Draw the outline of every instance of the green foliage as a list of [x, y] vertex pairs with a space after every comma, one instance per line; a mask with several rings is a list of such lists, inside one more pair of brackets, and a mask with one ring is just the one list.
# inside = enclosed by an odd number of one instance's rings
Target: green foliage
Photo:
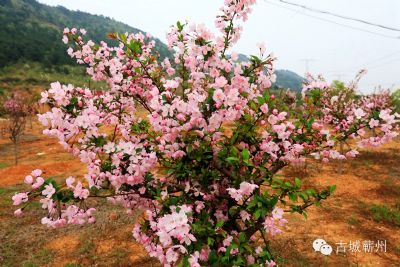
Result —
[[373, 205], [370, 209], [370, 211], [374, 220], [380, 222], [385, 222], [394, 224], [398, 226], [400, 226], [400, 210], [394, 209], [392, 209], [384, 205]]
[[63, 84], [72, 84], [78, 87], [89, 87], [95, 90], [101, 90], [107, 88], [106, 82], [95, 82], [83, 74], [86, 72], [82, 66], [58, 65], [50, 67], [47, 67], [42, 64], [30, 62], [31, 63], [20, 63], [4, 67], [0, 69], [0, 83], [6, 92], [19, 88], [30, 93], [33, 101], [37, 102], [41, 95], [35, 93], [31, 88], [38, 87], [43, 87], [47, 88], [49, 84], [55, 81], [58, 81]]
[[[61, 41], [63, 28], [68, 27], [85, 28], [88, 32], [88, 37], [96, 42], [105, 39], [105, 34], [109, 32], [139, 32], [139, 30], [104, 16], [91, 15], [87, 13], [79, 11], [71, 11], [61, 6], [53, 7], [42, 4], [34, 0], [2, 0], [0, 3], [0, 32], [0, 67], [6, 66], [16, 62], [34, 61], [43, 63], [48, 67], [54, 65], [72, 64], [73, 62], [66, 54], [66, 46]], [[166, 45], [156, 38], [156, 48], [160, 54], [161, 58], [170, 56], [171, 52]], [[111, 44], [117, 44], [114, 40], [106, 41]]]
[[397, 90], [393, 92], [391, 96], [392, 98], [392, 104], [394, 108], [395, 111], [399, 113], [400, 111], [400, 89], [397, 89]]
[[353, 213], [350, 217], [349, 216], [347, 220], [346, 220], [348, 224], [353, 225], [358, 225], [360, 223], [358, 217], [354, 214]]
[[0, 169], [3, 169], [8, 167], [8, 164], [4, 162], [0, 162]]

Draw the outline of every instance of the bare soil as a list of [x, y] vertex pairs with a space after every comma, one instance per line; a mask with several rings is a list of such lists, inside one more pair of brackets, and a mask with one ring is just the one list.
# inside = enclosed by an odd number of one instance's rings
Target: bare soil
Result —
[[[322, 206], [309, 208], [308, 219], [298, 214], [291, 214], [287, 216], [289, 222], [281, 235], [274, 237], [271, 243], [274, 251], [281, 256], [282, 266], [400, 266], [400, 223], [380, 217], [372, 211], [372, 206], [386, 207], [399, 216], [400, 212], [400, 139], [377, 150], [363, 151], [357, 159], [344, 162], [344, 175], [337, 175], [337, 163], [324, 164], [309, 162], [306, 169], [292, 168], [285, 171], [284, 176], [301, 178], [304, 184], [321, 188], [328, 185], [338, 185], [333, 197], [323, 202]], [[74, 226], [52, 230], [40, 224], [40, 217], [44, 215], [38, 205], [32, 208], [21, 218], [14, 218], [11, 197], [16, 191], [24, 190], [23, 177], [38, 167], [45, 171], [47, 177], [51, 176], [61, 180], [69, 175], [80, 177], [85, 173], [85, 166], [63, 150], [56, 140], [42, 135], [40, 126], [35, 122], [32, 129], [28, 127], [20, 146], [19, 166], [13, 166], [12, 146], [9, 140], [0, 135], [0, 266], [159, 266], [156, 260], [149, 258], [141, 245], [134, 242], [131, 231], [140, 214], [128, 216], [122, 208], [113, 206], [104, 200], [99, 200], [97, 224], [84, 226]], [[322, 238], [333, 247], [333, 254], [326, 256], [313, 250], [312, 243], [317, 238]], [[363, 252], [363, 242], [370, 241], [378, 242], [386, 240], [386, 252]], [[349, 251], [349, 242], [361, 244], [360, 251], [355, 252]], [[346, 243], [346, 252], [337, 254], [336, 250], [339, 242]]]

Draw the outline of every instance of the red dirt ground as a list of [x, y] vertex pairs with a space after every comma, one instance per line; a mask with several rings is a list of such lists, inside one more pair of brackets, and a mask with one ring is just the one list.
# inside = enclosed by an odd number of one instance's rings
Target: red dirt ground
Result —
[[[400, 139], [376, 151], [362, 153], [360, 157], [344, 164], [344, 175], [337, 175], [335, 163], [324, 165], [313, 163], [308, 165], [307, 172], [291, 169], [285, 172], [286, 177], [301, 177], [304, 184], [319, 187], [336, 184], [337, 188], [334, 196], [323, 202], [322, 207], [312, 207], [309, 211], [307, 221], [300, 215], [288, 215], [289, 222], [282, 234], [274, 238], [273, 247], [285, 260], [282, 266], [400, 266], [400, 224], [374, 220], [370, 208], [374, 204], [385, 205], [400, 212]], [[157, 266], [156, 262], [148, 259], [142, 247], [133, 241], [130, 232], [134, 222], [126, 220], [123, 211], [118, 210], [114, 213], [102, 216], [98, 223], [85, 230], [81, 227], [65, 231], [54, 231], [54, 237], [46, 236], [46, 242], [33, 246], [32, 253], [39, 249], [51, 252], [51, 258], [43, 257], [39, 259], [28, 255], [22, 255], [36, 264], [26, 266]], [[0, 188], [21, 187], [23, 177], [36, 168], [44, 170], [47, 176], [63, 177], [84, 175], [85, 166], [63, 150], [56, 140], [42, 135], [39, 125], [35, 123], [33, 129], [28, 128], [20, 147], [19, 166], [13, 166], [12, 146], [7, 138], [0, 138]], [[363, 252], [353, 253], [347, 250], [345, 254], [335, 255], [336, 244], [340, 241], [348, 244], [357, 240], [361, 242], [369, 240], [373, 241], [386, 240], [387, 244], [386, 252], [377, 252], [369, 253]], [[313, 251], [312, 242], [317, 238], [322, 238], [332, 245], [334, 252], [329, 257]], [[12, 207], [0, 206], [0, 226], [8, 228], [18, 219], [12, 218]], [[26, 222], [25, 227], [32, 225], [44, 233], [52, 231], [40, 225], [38, 216], [33, 219], [23, 218]], [[7, 232], [7, 245], [12, 247], [16, 239], [14, 232], [19, 233], [25, 229], [19, 229]], [[5, 256], [0, 256], [0, 264], [5, 260]], [[34, 241], [41, 237], [34, 236]], [[12, 204], [8, 199], [7, 204]], [[111, 229], [107, 228], [110, 223]]]

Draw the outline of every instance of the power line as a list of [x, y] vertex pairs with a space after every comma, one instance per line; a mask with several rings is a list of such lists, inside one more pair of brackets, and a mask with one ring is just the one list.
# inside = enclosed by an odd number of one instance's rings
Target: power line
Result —
[[[377, 64], [380, 65], [383, 63], [385, 66], [387, 63], [386, 61], [382, 62], [381, 61], [385, 59], [389, 58], [399, 53], [400, 53], [400, 50], [396, 50], [398, 51], [395, 51], [380, 57], [370, 61], [365, 62], [367, 63], [358, 64], [356, 67], [355, 65], [348, 67], [346, 67], [340, 71], [346, 70], [359, 69], [363, 68], [372, 69], [378, 66], [373, 66]], [[333, 71], [328, 71], [328, 73], [335, 73], [339, 71], [340, 70], [331, 70]], [[393, 58], [389, 60], [392, 61], [393, 59]], [[400, 62], [400, 59], [396, 59], [399, 60]]]
[[[358, 31], [376, 35], [379, 36], [387, 38], [392, 39], [400, 40], [400, 36], [397, 37], [380, 33], [352, 26], [345, 24], [340, 23], [330, 20], [319, 17], [304, 13], [298, 13], [304, 16], [310, 17], [316, 19], [323, 21], [340, 26]], [[264, 1], [265, 3], [278, 7], [295, 12], [299, 12], [299, 10], [294, 9], [284, 6], [265, 0]]]
[[277, 0], [279, 1], [286, 4], [298, 7], [317, 13], [325, 14], [336, 17], [348, 20], [354, 21], [376, 27], [382, 28], [388, 30], [400, 32], [400, 29], [389, 26], [384, 25], [371, 22], [365, 20], [347, 16], [342, 15], [323, 10], [313, 8], [303, 5], [283, 0]]
[[397, 61], [398, 63], [400, 60], [400, 59], [396, 58], [392, 59], [388, 61], [386, 61], [377, 65], [373, 65], [373, 66], [367, 68], [368, 70], [372, 69], [381, 68], [383, 66], [387, 66], [385, 65], [391, 64]]
[[382, 60], [382, 59], [386, 59], [387, 58], [392, 57], [392, 56], [397, 54], [400, 53], [400, 50], [397, 50], [397, 51], [387, 54], [379, 58], [372, 61], [367, 62], [369, 63], [365, 63], [362, 65], [366, 66], [377, 63], [378, 62]]

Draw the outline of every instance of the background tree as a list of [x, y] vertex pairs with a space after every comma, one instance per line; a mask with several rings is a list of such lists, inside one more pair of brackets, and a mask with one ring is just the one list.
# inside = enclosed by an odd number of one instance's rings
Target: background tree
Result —
[[18, 147], [20, 139], [24, 132], [27, 118], [30, 112], [29, 106], [21, 99], [15, 96], [14, 96], [4, 102], [3, 106], [6, 118], [7, 118], [7, 123], [5, 127], [5, 131], [8, 136], [13, 144], [14, 153], [15, 161], [15, 165], [19, 164], [18, 163]]

